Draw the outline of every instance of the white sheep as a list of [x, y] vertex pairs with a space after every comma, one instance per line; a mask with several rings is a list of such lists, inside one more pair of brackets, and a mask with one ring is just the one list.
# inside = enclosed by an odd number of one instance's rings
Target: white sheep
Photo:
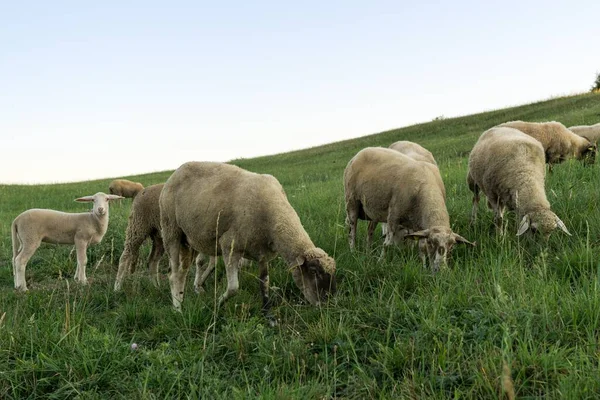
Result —
[[474, 195], [471, 222], [476, 221], [480, 189], [488, 199], [488, 206], [495, 211], [495, 224], [502, 234], [503, 215], [506, 208], [515, 211], [520, 222], [517, 233], [518, 237], [529, 230], [542, 232], [546, 237], [557, 227], [570, 235], [565, 225], [551, 210], [546, 196], [544, 184], [545, 178], [545, 156], [543, 147], [540, 142], [517, 129], [506, 127], [495, 127], [484, 132], [480, 137], [470, 153], [468, 166], [467, 183]]
[[[418, 144], [410, 141], [397, 141], [389, 146], [390, 149], [397, 151], [410, 157], [415, 160], [420, 161], [428, 162], [436, 166], [437, 164], [431, 152]], [[367, 233], [367, 247], [369, 247], [372, 242], [372, 236], [377, 224], [375, 221], [369, 221]], [[384, 238], [387, 234], [387, 223], [381, 223], [382, 231], [382, 235]], [[444, 189], [444, 197], [445, 195], [445, 187]], [[409, 233], [407, 229], [405, 233]]]
[[[164, 253], [164, 248], [160, 229], [160, 220], [159, 197], [164, 184], [157, 184], [145, 188], [134, 198], [128, 221], [124, 246], [119, 262], [119, 266], [114, 286], [114, 291], [119, 291], [126, 275], [135, 271], [139, 256], [139, 250], [148, 237], [152, 242], [152, 247], [148, 262], [148, 267], [154, 284], [158, 287], [159, 281], [158, 267], [160, 259]], [[196, 258], [196, 272], [194, 284], [195, 292], [203, 292], [202, 284], [214, 268], [217, 261], [215, 257], [208, 257], [200, 253]], [[209, 264], [205, 266], [207, 257], [209, 260]], [[242, 265], [248, 260], [242, 259]]]
[[397, 141], [389, 146], [390, 149], [395, 150], [412, 158], [415, 160], [420, 161], [428, 162], [432, 164], [438, 166], [431, 152], [422, 146], [414, 142], [408, 141]]
[[173, 305], [179, 311], [183, 300], [186, 275], [191, 261], [191, 249], [207, 254], [223, 255], [226, 264], [227, 290], [219, 297], [219, 305], [236, 293], [239, 287], [238, 278], [239, 260], [244, 257], [258, 262], [260, 284], [263, 302], [263, 312], [270, 318], [268, 262], [277, 255], [281, 255], [289, 267], [295, 282], [311, 305], [318, 305], [331, 293], [335, 292], [335, 261], [321, 249], [316, 247], [304, 229], [298, 216], [290, 204], [280, 183], [271, 175], [253, 173], [232, 165], [213, 162], [188, 162], [179, 167], [166, 182], [160, 197], [161, 229], [164, 244], [170, 259], [171, 272], [169, 276]]
[[124, 198], [117, 195], [106, 194], [99, 192], [92, 196], [86, 196], [78, 198], [74, 201], [83, 202], [93, 202], [93, 208], [90, 212], [78, 213], [68, 213], [46, 209], [32, 209], [25, 211], [15, 218], [12, 224], [13, 268], [15, 289], [22, 291], [27, 291], [25, 272], [27, 262], [35, 252], [42, 242], [57, 244], [75, 244], [77, 259], [77, 267], [74, 279], [83, 284], [87, 284], [85, 269], [87, 260], [86, 250], [89, 245], [99, 243], [107, 231], [109, 216], [109, 201]]
[[[451, 230], [445, 202], [445, 190], [438, 168], [430, 163], [415, 160], [394, 150], [383, 148], [369, 147], [358, 152], [349, 162], [344, 172], [344, 182], [347, 220], [350, 229], [349, 240], [351, 249], [355, 247], [357, 219], [379, 222], [386, 222], [388, 227], [384, 247], [399, 242], [405, 237], [419, 238], [420, 257], [426, 267], [428, 258], [432, 269], [436, 271], [445, 264], [452, 247], [456, 242], [475, 245]], [[406, 234], [406, 229], [413, 231]]]
[[110, 183], [109, 188], [109, 192], [112, 194], [119, 195], [128, 198], [133, 198], [145, 188], [141, 183], [137, 182], [133, 182], [125, 179], [115, 179]]
[[516, 129], [536, 139], [542, 144], [545, 154], [545, 162], [552, 166], [552, 164], [560, 163], [570, 158], [580, 159], [593, 164], [597, 147], [587, 139], [580, 136], [567, 129], [562, 123], [553, 121], [540, 123], [534, 122], [513, 121], [498, 125], [501, 127], [508, 127]]
[[587, 139], [593, 144], [597, 145], [600, 140], [600, 123], [597, 123], [593, 125], [588, 125], [572, 126], [567, 128], [576, 134]]

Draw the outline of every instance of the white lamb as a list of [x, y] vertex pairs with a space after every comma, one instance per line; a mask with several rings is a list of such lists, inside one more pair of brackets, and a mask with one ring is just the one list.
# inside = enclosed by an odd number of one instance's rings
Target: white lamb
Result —
[[539, 231], [546, 237], [557, 227], [570, 235], [565, 225], [551, 210], [545, 192], [544, 184], [545, 178], [545, 157], [544, 150], [540, 142], [517, 129], [506, 127], [495, 127], [484, 132], [480, 137], [470, 153], [467, 178], [468, 185], [474, 195], [471, 222], [476, 221], [480, 189], [486, 195], [489, 207], [495, 211], [495, 224], [502, 234], [503, 216], [505, 209], [514, 210], [520, 223], [517, 233], [518, 237], [528, 230]]
[[[430, 151], [418, 144], [410, 141], [397, 141], [389, 146], [390, 149], [397, 151], [410, 157], [415, 160], [427, 162], [437, 166], [435, 159]], [[377, 224], [375, 221], [369, 221], [367, 233], [367, 247], [369, 247], [372, 242], [372, 236]], [[387, 234], [387, 223], [381, 223], [382, 231], [382, 235], [384, 238]], [[445, 195], [445, 187], [444, 189], [444, 197]]]
[[171, 272], [169, 277], [173, 304], [180, 311], [184, 293], [185, 281], [191, 260], [191, 248], [204, 254], [223, 255], [226, 265], [227, 289], [219, 299], [219, 305], [237, 292], [239, 285], [238, 281], [239, 261], [242, 257], [257, 261], [259, 265], [259, 275], [263, 304], [263, 311], [270, 320], [268, 261], [280, 254], [289, 267], [295, 282], [311, 305], [319, 305], [331, 293], [335, 292], [335, 261], [322, 250], [314, 245], [289, 202], [281, 185], [273, 176], [253, 173], [232, 165], [212, 162], [188, 162], [175, 171], [165, 184], [160, 197], [161, 228], [164, 244], [170, 259]]
[[600, 123], [597, 123], [593, 125], [586, 125], [574, 126], [567, 128], [570, 130], [580, 136], [585, 138], [595, 145], [597, 145], [600, 138]]
[[596, 150], [596, 146], [587, 139], [580, 136], [567, 129], [562, 123], [553, 121], [540, 123], [534, 122], [513, 121], [505, 123], [499, 125], [499, 127], [508, 127], [516, 129], [538, 140], [542, 145], [545, 152], [545, 162], [549, 164], [549, 168], [553, 164], [560, 163], [570, 158], [574, 158], [590, 163], [594, 162]]
[[[445, 202], [445, 191], [442, 179], [436, 166], [427, 162], [417, 161], [399, 152], [384, 148], [369, 147], [358, 152], [349, 162], [344, 172], [344, 180], [347, 220], [350, 229], [349, 236], [350, 248], [355, 247], [357, 219], [379, 222], [386, 222], [388, 227], [384, 247], [399, 242], [405, 237], [418, 238], [421, 258], [425, 267], [428, 258], [432, 269], [436, 271], [447, 262], [447, 258], [454, 244], [459, 243], [475, 245], [451, 230]], [[405, 233], [408, 228], [412, 233]]]
[[85, 196], [74, 200], [80, 202], [94, 202], [92, 212], [78, 213], [68, 213], [46, 209], [31, 209], [24, 212], [15, 218], [12, 224], [13, 266], [15, 289], [27, 292], [25, 273], [27, 262], [35, 252], [42, 242], [58, 244], [75, 244], [77, 256], [77, 267], [74, 279], [83, 284], [87, 284], [85, 269], [87, 260], [86, 250], [89, 245], [99, 243], [107, 231], [109, 216], [109, 201], [124, 198], [116, 195], [109, 195], [99, 192], [92, 196]]

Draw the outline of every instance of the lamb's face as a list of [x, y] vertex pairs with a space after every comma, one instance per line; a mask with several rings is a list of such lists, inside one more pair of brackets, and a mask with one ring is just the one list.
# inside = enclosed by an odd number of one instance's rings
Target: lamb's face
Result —
[[335, 269], [335, 261], [329, 256], [322, 257], [313, 259], [305, 262], [292, 271], [293, 277], [296, 284], [302, 291], [306, 299], [313, 305], [318, 306], [321, 302], [326, 301], [329, 296], [335, 294], [336, 288], [335, 274], [328, 272]]

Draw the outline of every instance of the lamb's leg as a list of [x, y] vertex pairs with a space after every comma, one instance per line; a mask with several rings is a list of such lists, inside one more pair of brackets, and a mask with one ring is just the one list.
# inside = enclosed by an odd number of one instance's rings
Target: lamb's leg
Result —
[[87, 256], [86, 251], [87, 253], [87, 247], [88, 243], [87, 240], [76, 239], [75, 243], [77, 258], [77, 268], [75, 272], [74, 280], [79, 282], [83, 285], [87, 284], [86, 270]]
[[126, 275], [134, 273], [139, 257], [139, 250], [148, 235], [147, 232], [140, 232], [135, 229], [136, 226], [135, 221], [130, 220], [128, 227], [127, 226], [126, 239], [124, 245], [124, 249], [119, 260], [119, 266], [114, 286], [114, 291], [118, 291], [121, 289], [123, 281]]
[[159, 235], [152, 235], [152, 249], [149, 257], [148, 264], [149, 272], [152, 280], [155, 286], [158, 287], [160, 282], [158, 269], [159, 265], [160, 259], [164, 253], [164, 247], [162, 239]]
[[208, 265], [204, 266], [206, 260], [205, 259], [206, 256], [202, 254], [198, 254], [196, 261], [196, 273], [195, 277], [194, 286], [196, 293], [204, 293], [203, 285], [205, 281], [210, 274], [214, 269], [218, 260], [218, 258], [214, 256], [209, 257]]
[[15, 257], [13, 269], [14, 269], [14, 281], [15, 289], [19, 291], [27, 291], [28, 289], [26, 283], [25, 273], [26, 267], [28, 261], [33, 255], [39, 246], [40, 246], [41, 242], [31, 243], [26, 243], [24, 242], [20, 251], [16, 257]]
[[227, 288], [225, 292], [220, 297], [218, 302], [220, 306], [229, 298], [234, 295], [238, 291], [239, 287], [238, 275], [239, 269], [239, 262], [241, 257], [238, 253], [232, 252], [228, 253], [226, 248], [223, 249], [224, 258], [226, 266], [227, 284]]

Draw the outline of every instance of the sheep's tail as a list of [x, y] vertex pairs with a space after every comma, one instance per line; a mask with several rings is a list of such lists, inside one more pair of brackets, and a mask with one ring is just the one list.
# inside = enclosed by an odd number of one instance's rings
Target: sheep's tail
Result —
[[12, 226], [11, 224], [12, 238], [13, 258], [12, 260], [14, 265], [14, 263], [16, 258], [19, 252], [20, 242], [19, 236], [18, 234], [16, 221], [13, 221]]

